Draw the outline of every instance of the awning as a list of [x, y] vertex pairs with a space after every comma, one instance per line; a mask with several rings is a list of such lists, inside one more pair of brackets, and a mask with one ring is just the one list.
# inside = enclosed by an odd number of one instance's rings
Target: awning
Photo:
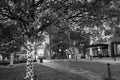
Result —
[[86, 48], [97, 47], [108, 47], [108, 44], [94, 44], [86, 46]]

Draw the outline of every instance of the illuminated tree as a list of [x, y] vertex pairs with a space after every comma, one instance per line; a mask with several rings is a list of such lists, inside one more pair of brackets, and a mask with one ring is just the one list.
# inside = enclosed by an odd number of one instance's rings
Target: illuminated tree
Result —
[[[2, 38], [0, 43], [1, 47], [5, 45], [9, 45], [20, 41], [20, 44], [25, 47], [25, 48], [27, 52], [27, 71], [26, 76], [27, 80], [29, 78], [32, 80], [33, 80], [33, 72], [32, 57], [35, 46], [35, 40], [36, 36], [41, 36], [41, 35], [45, 30], [49, 35], [52, 31], [56, 32], [60, 30], [64, 25], [61, 25], [64, 23], [68, 25], [68, 27], [72, 28], [73, 27], [79, 27], [80, 29], [84, 27], [91, 27], [96, 26], [98, 27], [102, 25], [105, 21], [109, 24], [110, 24], [114, 23], [118, 25], [119, 23], [119, 13], [120, 13], [118, 4], [119, 0], [113, 1], [115, 0], [1, 0], [0, 3], [0, 23], [5, 24], [10, 27], [5, 27], [1, 28], [2, 33], [0, 34], [0, 38]], [[9, 28], [12, 28], [8, 25], [14, 25], [16, 30], [12, 29], [9, 32]], [[7, 38], [3, 35], [5, 32], [5, 36], [9, 36]], [[14, 32], [15, 30], [15, 34]]]
[[[0, 35], [1, 41], [1, 47], [7, 46], [5, 47], [10, 49], [10, 51], [15, 47], [14, 43], [15, 44], [18, 43], [18, 45], [16, 45], [16, 47], [19, 47], [24, 46], [25, 50], [26, 48], [27, 54], [27, 60], [26, 77], [24, 78], [28, 79], [33, 80], [33, 75], [34, 77], [33, 70], [33, 58], [34, 50], [35, 46], [36, 38], [39, 40], [43, 39], [41, 37], [39, 39], [39, 35], [40, 36], [42, 35], [38, 32], [41, 30], [37, 31], [38, 28], [37, 27], [38, 23], [36, 19], [35, 20], [36, 16], [35, 17], [36, 12], [33, 10], [36, 10], [36, 7], [40, 4], [44, 2], [40, 0], [41, 1], [35, 2], [35, 0], [17, 0], [19, 1], [13, 0], [2, 0], [0, 3], [0, 21], [2, 24], [6, 24], [7, 25], [2, 25], [1, 30], [1, 37]], [[13, 48], [10, 48], [11, 47]]]

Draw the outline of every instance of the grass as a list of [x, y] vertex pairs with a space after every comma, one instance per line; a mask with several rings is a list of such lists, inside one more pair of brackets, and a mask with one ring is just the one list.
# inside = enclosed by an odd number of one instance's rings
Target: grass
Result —
[[[77, 75], [70, 73], [61, 71], [47, 67], [39, 64], [35, 64], [34, 67], [34, 73], [36, 74], [37, 80], [87, 80], [87, 79]], [[0, 80], [23, 80], [21, 79], [25, 76], [26, 70], [25, 69], [26, 65], [24, 64], [25, 65], [21, 65], [14, 67], [15, 66], [11, 67], [8, 67], [4, 66], [6, 67], [1, 67], [0, 70]]]

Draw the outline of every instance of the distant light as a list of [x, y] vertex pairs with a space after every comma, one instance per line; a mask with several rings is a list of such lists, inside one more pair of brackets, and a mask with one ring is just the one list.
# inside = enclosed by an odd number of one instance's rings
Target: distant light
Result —
[[61, 49], [58, 50], [61, 51]]
[[38, 25], [37, 28], [40, 28], [40, 25]]

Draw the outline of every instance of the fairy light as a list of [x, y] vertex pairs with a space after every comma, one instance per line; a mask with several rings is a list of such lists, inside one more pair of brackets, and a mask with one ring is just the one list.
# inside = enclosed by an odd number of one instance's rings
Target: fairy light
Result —
[[33, 43], [28, 42], [28, 48], [29, 50], [27, 52], [27, 64], [26, 71], [26, 75], [25, 79], [33, 80], [34, 75], [33, 70], [33, 52], [34, 54], [33, 50], [34, 52], [34, 48], [32, 44]]

